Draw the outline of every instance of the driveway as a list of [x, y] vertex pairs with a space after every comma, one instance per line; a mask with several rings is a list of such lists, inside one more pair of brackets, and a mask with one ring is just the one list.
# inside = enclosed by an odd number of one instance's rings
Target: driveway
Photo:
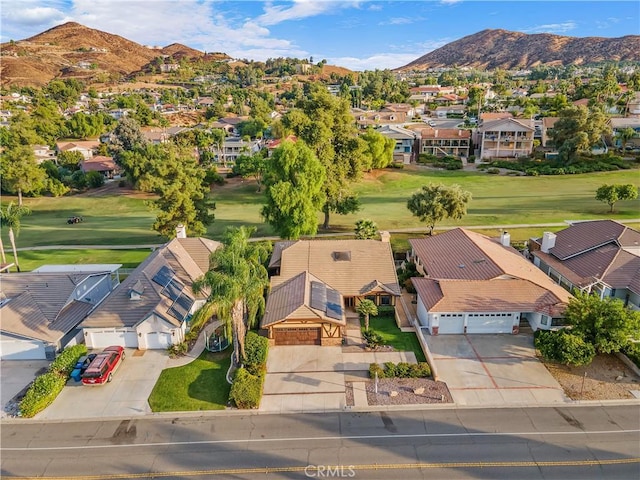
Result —
[[345, 382], [367, 380], [370, 363], [399, 362], [416, 363], [414, 352], [386, 352], [344, 351], [344, 347], [316, 346], [271, 346], [269, 350], [263, 396], [260, 406], [260, 411], [273, 412], [321, 412], [345, 408], [346, 403]]
[[51, 361], [43, 360], [4, 360], [0, 362], [0, 400], [2, 408], [0, 412], [0, 417], [7, 416], [8, 412], [4, 409], [11, 409], [9, 402], [40, 374], [45, 372]]
[[562, 388], [540, 361], [536, 358], [532, 335], [449, 335], [431, 336], [422, 328], [422, 333], [434, 359], [439, 379], [447, 383], [454, 401], [457, 405], [482, 406], [496, 405], [513, 406], [564, 403], [567, 399]]
[[69, 419], [100, 418], [124, 416], [144, 415], [151, 412], [147, 400], [160, 374], [165, 367], [168, 357], [167, 353], [162, 350], [151, 350], [141, 351], [127, 348], [125, 359], [114, 375], [112, 382], [95, 386], [83, 386], [81, 382], [70, 380], [60, 394], [52, 404], [35, 417], [39, 419]]

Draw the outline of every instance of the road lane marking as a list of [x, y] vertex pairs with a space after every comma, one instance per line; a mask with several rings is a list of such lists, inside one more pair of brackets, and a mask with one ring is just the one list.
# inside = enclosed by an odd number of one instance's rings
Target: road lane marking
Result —
[[242, 439], [216, 440], [184, 441], [149, 443], [114, 444], [46, 447], [0, 447], [0, 452], [19, 451], [51, 451], [119, 448], [160, 447], [190, 445], [227, 444], [259, 443], [274, 442], [326, 441], [347, 440], [369, 440], [392, 439], [469, 437], [536, 436], [588, 435], [611, 435], [640, 433], [640, 429], [625, 430], [588, 431], [546, 432], [509, 432], [505, 433], [493, 432], [480, 432], [405, 434], [371, 435], [335, 436], [313, 437], [254, 438]]
[[[640, 463], [640, 458], [624, 458], [622, 459], [588, 460], [562, 461], [523, 461], [501, 462], [463, 462], [441, 463], [415, 463], [393, 464], [369, 464], [349, 465], [348, 468], [354, 471], [381, 470], [406, 470], [446, 468], [515, 468], [564, 467], [617, 465]], [[124, 474], [114, 474], [79, 476], [49, 477], [19, 477], [5, 476], [14, 480], [106, 480], [148, 478], [179, 477], [229, 475], [305, 472], [310, 466], [283, 466], [281, 467], [247, 468], [229, 469], [217, 469], [192, 471], [155, 472]], [[345, 466], [336, 465], [326, 467], [334, 470]]]

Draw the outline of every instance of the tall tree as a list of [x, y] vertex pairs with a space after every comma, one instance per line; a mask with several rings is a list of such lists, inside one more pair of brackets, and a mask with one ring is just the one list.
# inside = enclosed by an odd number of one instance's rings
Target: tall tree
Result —
[[365, 133], [360, 136], [366, 143], [366, 161], [363, 166], [365, 170], [378, 169], [385, 168], [393, 163], [393, 153], [395, 146], [395, 142], [394, 140], [383, 135], [379, 132], [370, 127], [369, 127]]
[[378, 310], [376, 304], [372, 300], [368, 299], [364, 299], [359, 302], [356, 308], [357, 313], [364, 316], [365, 324], [365, 331], [369, 331], [369, 320], [370, 314], [374, 316], [378, 315]]
[[219, 319], [231, 324], [234, 347], [234, 358], [237, 365], [244, 356], [244, 343], [247, 327], [251, 327], [264, 310], [265, 302], [264, 296], [269, 284], [268, 274], [264, 264], [268, 260], [271, 250], [270, 244], [266, 242], [249, 242], [251, 235], [255, 232], [254, 228], [239, 227], [227, 229], [222, 242], [224, 246], [213, 252], [210, 262], [210, 270], [193, 284], [193, 291], [207, 293], [209, 303], [215, 305]]
[[129, 117], [123, 117], [118, 123], [113, 133], [114, 137], [110, 145], [110, 150], [118, 162], [123, 152], [132, 151], [146, 146], [148, 142], [140, 130], [140, 125], [137, 120]]
[[615, 138], [619, 141], [621, 146], [621, 150], [624, 152], [626, 148], [627, 143], [636, 136], [636, 132], [632, 127], [627, 127], [617, 132]]
[[554, 144], [558, 150], [561, 158], [563, 162], [568, 163], [575, 161], [578, 153], [586, 151], [601, 141], [603, 134], [610, 133], [611, 128], [607, 123], [607, 118], [602, 109], [596, 106], [590, 110], [586, 107], [582, 106], [570, 106], [560, 111], [559, 118], [554, 125], [551, 135]]
[[422, 221], [427, 223], [429, 230], [431, 236], [436, 223], [446, 218], [459, 219], [465, 215], [467, 210], [467, 205], [471, 199], [471, 193], [463, 190], [459, 185], [446, 186], [442, 184], [436, 184], [430, 183], [411, 196], [407, 203], [407, 208]]
[[46, 172], [36, 162], [34, 151], [30, 146], [24, 145], [19, 145], [12, 148], [7, 148], [0, 157], [0, 172], [2, 188], [9, 193], [17, 193], [19, 206], [23, 205], [22, 194], [36, 194], [40, 192], [45, 188]]
[[296, 239], [303, 235], [312, 235], [316, 233], [318, 225], [317, 215], [324, 203], [323, 185], [326, 177], [325, 169], [320, 161], [316, 157], [311, 149], [302, 142], [284, 142], [274, 152], [267, 166], [264, 176], [264, 183], [266, 187], [266, 203], [261, 212], [264, 218], [282, 238]]
[[252, 154], [254, 155], [240, 155], [236, 160], [233, 168], [233, 172], [238, 174], [244, 178], [253, 178], [257, 183], [257, 192], [261, 192], [264, 173], [267, 167], [268, 161], [265, 157], [262, 151]]
[[13, 252], [15, 266], [18, 272], [20, 272], [15, 239], [19, 234], [21, 226], [21, 217], [30, 214], [31, 212], [29, 208], [21, 205], [17, 205], [13, 202], [10, 202], [4, 209], [0, 210], [0, 224], [8, 228], [9, 232], [9, 237]]
[[634, 200], [638, 198], [638, 188], [632, 184], [614, 184], [610, 185], [604, 184], [597, 189], [595, 199], [607, 203], [610, 207], [610, 212], [613, 213], [615, 204], [619, 201], [630, 200]]

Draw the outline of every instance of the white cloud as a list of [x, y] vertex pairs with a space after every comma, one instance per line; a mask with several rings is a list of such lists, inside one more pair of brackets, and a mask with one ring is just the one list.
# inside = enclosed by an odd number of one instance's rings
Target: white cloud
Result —
[[375, 3], [373, 4], [371, 4], [368, 8], [368, 10], [373, 11], [380, 11], [384, 8], [383, 7], [381, 4]]
[[421, 20], [420, 18], [400, 17], [396, 17], [394, 18], [390, 18], [389, 20], [378, 23], [378, 25], [404, 25], [413, 23], [416, 21]]
[[46, 7], [35, 7], [31, 8], [18, 8], [9, 10], [4, 17], [10, 21], [20, 25], [41, 25], [62, 20], [66, 15], [62, 12], [54, 8]]
[[549, 24], [540, 25], [521, 30], [525, 33], [556, 33], [554, 34], [564, 33], [568, 32], [577, 28], [577, 24], [573, 21], [569, 21], [561, 23]]
[[439, 3], [446, 5], [451, 5], [462, 2], [462, 0], [441, 0], [441, 2]]
[[358, 2], [320, 1], [318, 0], [294, 0], [291, 6], [285, 5], [274, 5], [268, 2], [264, 8], [264, 13], [260, 16], [256, 18], [256, 22], [263, 25], [275, 25], [287, 21], [298, 20], [331, 12], [340, 9], [350, 7], [357, 6]]

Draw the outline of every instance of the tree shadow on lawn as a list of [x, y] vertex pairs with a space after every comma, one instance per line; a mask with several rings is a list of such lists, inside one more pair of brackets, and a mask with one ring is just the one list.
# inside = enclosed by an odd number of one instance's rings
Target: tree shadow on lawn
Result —
[[187, 394], [188, 398], [205, 403], [198, 408], [194, 410], [213, 409], [224, 409], [228, 401], [230, 390], [230, 386], [226, 380], [226, 375], [230, 362], [230, 355], [228, 352], [216, 353], [205, 352], [195, 361], [208, 366], [204, 366], [200, 371], [197, 376], [187, 387]]

